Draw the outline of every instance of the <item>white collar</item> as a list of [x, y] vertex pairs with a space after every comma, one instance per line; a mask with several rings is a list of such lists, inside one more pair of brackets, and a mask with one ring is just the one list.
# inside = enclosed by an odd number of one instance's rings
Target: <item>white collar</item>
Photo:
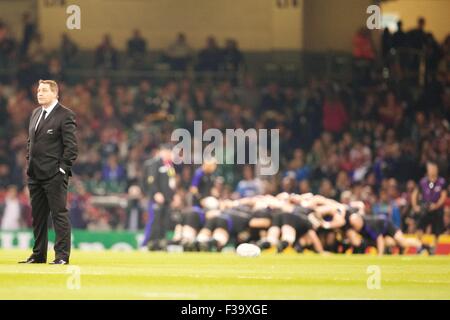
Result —
[[58, 100], [55, 100], [49, 107], [45, 108], [42, 105], [42, 109], [46, 111], [47, 112], [46, 117], [50, 116], [49, 115], [58, 103]]

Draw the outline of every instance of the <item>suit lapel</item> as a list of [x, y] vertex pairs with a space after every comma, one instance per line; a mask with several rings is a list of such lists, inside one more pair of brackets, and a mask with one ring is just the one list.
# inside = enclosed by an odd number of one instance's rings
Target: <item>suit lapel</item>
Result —
[[36, 136], [40, 134], [43, 130], [43, 129], [47, 124], [52, 117], [54, 116], [57, 111], [57, 110], [59, 107], [59, 102], [53, 109], [51, 113], [48, 115], [46, 119], [41, 119], [41, 121], [39, 125], [38, 129], [35, 133]]
[[36, 133], [35, 129], [37, 121], [38, 120], [41, 113], [42, 113], [42, 109], [34, 113], [32, 118], [31, 121], [31, 138], [33, 141], [36, 134]]

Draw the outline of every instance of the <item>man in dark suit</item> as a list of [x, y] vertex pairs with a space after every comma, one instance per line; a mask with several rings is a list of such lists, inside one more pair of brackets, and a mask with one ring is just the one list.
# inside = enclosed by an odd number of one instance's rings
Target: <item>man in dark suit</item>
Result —
[[165, 248], [166, 244], [166, 234], [170, 226], [170, 205], [173, 199], [175, 193], [176, 183], [175, 169], [173, 163], [171, 145], [164, 144], [160, 146], [157, 156], [148, 160], [144, 164], [144, 181], [142, 181], [142, 186], [145, 193], [149, 197], [148, 210], [148, 220], [145, 229], [144, 239], [141, 245], [143, 246], [147, 245], [150, 250], [161, 250]]
[[33, 111], [30, 121], [27, 153], [28, 167], [27, 171], [32, 210], [34, 241], [33, 254], [26, 260], [20, 263], [46, 263], [47, 259], [48, 235], [48, 217], [51, 210], [56, 237], [54, 247], [55, 253], [55, 259], [51, 264], [69, 264], [71, 244], [71, 227], [68, 212], [66, 208], [67, 190], [72, 165], [76, 158], [78, 152], [76, 136], [76, 128], [75, 113], [58, 103], [58, 84], [51, 80], [40, 80], [37, 92], [37, 98], [40, 106]]

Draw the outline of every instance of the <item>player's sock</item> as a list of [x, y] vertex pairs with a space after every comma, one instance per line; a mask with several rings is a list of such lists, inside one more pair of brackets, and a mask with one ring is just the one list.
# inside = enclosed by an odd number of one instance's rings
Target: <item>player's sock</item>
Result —
[[192, 242], [190, 246], [190, 248], [192, 248], [191, 252], [192, 251], [198, 251], [196, 252], [200, 251], [200, 242], [197, 240], [196, 240]]
[[282, 241], [280, 241], [277, 248], [278, 253], [282, 253], [289, 245], [289, 242], [288, 242], [284, 240]]
[[195, 247], [194, 246], [194, 242], [188, 241], [185, 239], [183, 239], [180, 244], [182, 247], [183, 245], [183, 251], [194, 251]]
[[304, 250], [303, 246], [299, 243], [296, 243], [294, 249], [295, 247], [296, 252], [298, 253], [302, 253]]
[[207, 241], [203, 242], [198, 242], [198, 245], [199, 251], [204, 252], [209, 252], [210, 250], [210, 241]]
[[258, 241], [257, 245], [259, 246], [261, 250], [265, 250], [270, 248], [271, 247], [271, 243], [269, 241], [265, 240], [261, 240], [259, 241]]
[[214, 249], [218, 252], [220, 252], [222, 247], [219, 242], [215, 239], [211, 239], [208, 244], [209, 246], [209, 251], [212, 251]]

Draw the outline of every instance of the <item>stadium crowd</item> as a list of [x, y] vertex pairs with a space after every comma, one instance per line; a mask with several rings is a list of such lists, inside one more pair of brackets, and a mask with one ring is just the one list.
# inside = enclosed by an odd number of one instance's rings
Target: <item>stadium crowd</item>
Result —
[[[265, 195], [270, 206], [282, 206], [268, 195], [287, 194], [300, 195], [312, 193], [338, 203], [363, 202], [366, 215], [383, 216], [396, 228], [407, 233], [415, 233], [419, 225], [417, 216], [432, 211], [439, 211], [437, 219], [423, 230], [427, 233], [450, 234], [450, 200], [438, 208], [420, 207], [420, 202], [415, 202], [417, 190], [423, 195], [427, 188], [425, 175], [427, 163], [443, 190], [449, 193], [450, 115], [450, 36], [431, 53], [430, 35], [416, 31], [399, 45], [407, 47], [410, 40], [427, 54], [433, 54], [433, 66], [427, 69], [426, 82], [411, 86], [403, 70], [417, 71], [415, 61], [403, 65], [404, 60], [380, 55], [361, 56], [361, 51], [354, 50], [355, 62], [361, 59], [372, 61], [363, 76], [366, 81], [339, 82], [327, 79], [312, 78], [300, 85], [280, 85], [274, 82], [256, 83], [251, 74], [246, 74], [240, 82], [224, 81], [197, 82], [187, 77], [180, 81], [172, 80], [160, 85], [144, 79], [137, 84], [113, 83], [109, 78], [92, 78], [74, 85], [68, 84], [61, 71], [70, 64], [77, 51], [77, 44], [63, 35], [60, 52], [56, 55], [46, 53], [32, 25], [25, 29], [21, 46], [9, 36], [5, 24], [0, 24], [0, 66], [5, 66], [16, 57], [21, 57], [16, 76], [11, 79], [4, 79], [0, 85], [0, 217], [2, 230], [30, 227], [31, 217], [26, 185], [26, 161], [27, 127], [30, 114], [36, 106], [34, 95], [38, 78], [50, 78], [58, 81], [60, 88], [60, 102], [77, 112], [79, 156], [73, 169], [75, 175], [70, 186], [69, 207], [73, 228], [94, 230], [142, 230], [148, 222], [146, 191], [142, 181], [146, 179], [145, 161], [158, 156], [158, 146], [169, 141], [174, 128], [185, 128], [193, 132], [193, 120], [202, 120], [203, 129], [250, 128], [280, 129], [280, 172], [273, 176], [260, 176], [252, 165], [218, 165], [212, 174], [210, 187], [204, 197], [214, 196], [227, 207], [228, 200], [249, 199]], [[195, 204], [196, 165], [174, 165], [176, 185], [169, 208], [173, 218], [170, 229], [175, 229], [183, 209], [196, 205], [201, 206], [200, 199]], [[228, 40], [225, 50], [219, 48], [214, 38], [207, 38], [207, 48], [198, 53], [196, 69], [214, 71], [221, 69], [237, 70], [244, 61], [235, 41]], [[187, 43], [186, 36], [181, 33], [163, 56], [174, 70], [185, 70], [194, 53]], [[106, 36], [95, 53], [95, 67], [119, 68], [116, 49], [112, 46], [110, 37]], [[148, 47], [137, 29], [128, 43], [129, 66], [137, 69]], [[107, 194], [127, 198], [129, 205], [109, 207], [96, 205], [94, 199]], [[369, 45], [359, 33], [354, 39], [355, 49]], [[383, 61], [391, 75], [386, 77], [376, 59]], [[399, 43], [389, 38], [389, 53]]]

